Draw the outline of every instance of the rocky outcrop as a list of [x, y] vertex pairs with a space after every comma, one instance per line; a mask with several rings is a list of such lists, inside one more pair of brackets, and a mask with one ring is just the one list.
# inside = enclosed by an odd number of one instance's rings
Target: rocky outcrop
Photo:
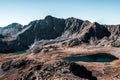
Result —
[[4, 63], [3, 64], [1, 67], [3, 71], [6, 71], [10, 69], [10, 67], [12, 60], [10, 60]]
[[60, 79], [65, 80], [63, 79], [78, 80], [97, 80], [96, 77], [93, 76], [91, 71], [88, 71], [84, 66], [76, 64], [76, 63], [67, 62], [62, 60], [57, 61], [50, 63], [42, 64], [42, 63], [37, 61], [37, 62], [33, 60], [22, 59], [20, 60], [14, 61], [10, 61], [3, 63], [2, 68], [4, 72], [5, 73], [9, 72], [9, 71], [14, 69], [14, 72], [7, 74], [7, 76], [9, 76], [15, 73], [18, 73], [16, 74], [20, 76], [17, 76], [13, 79], [18, 80], [37, 80], [35, 79], [40, 80], [51, 80]]

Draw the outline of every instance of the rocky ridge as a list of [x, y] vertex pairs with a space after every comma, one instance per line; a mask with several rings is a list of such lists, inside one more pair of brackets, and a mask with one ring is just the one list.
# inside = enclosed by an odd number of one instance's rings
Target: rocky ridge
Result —
[[[119, 36], [120, 30], [120, 25], [102, 25], [96, 22], [92, 23], [89, 21], [85, 21], [72, 17], [65, 19], [56, 18], [51, 16], [46, 16], [45, 19], [37, 20], [31, 22], [27, 25], [23, 26], [25, 27], [10, 39], [5, 39], [3, 38], [0, 42], [1, 43], [0, 47], [2, 47], [2, 49], [0, 49], [0, 52], [8, 52], [21, 51], [29, 49], [29, 48], [33, 50], [37, 46], [39, 45], [39, 47], [43, 46], [43, 44], [45, 45], [50, 44], [62, 46], [68, 46], [72, 47], [73, 46], [77, 46], [82, 44], [102, 46], [107, 46], [120, 47], [120, 34]], [[32, 48], [30, 47], [32, 44]]]
[[20, 31], [22, 30], [23, 26], [21, 24], [17, 23], [13, 23], [8, 25], [4, 27], [1, 27], [0, 30], [0, 34], [1, 34], [6, 37], [8, 37], [12, 36], [16, 34]]
[[72, 80], [97, 80], [97, 78], [93, 76], [91, 71], [89, 71], [82, 65], [78, 65], [78, 64], [65, 61], [61, 60], [52, 62], [44, 63], [44, 64], [41, 62], [33, 60], [25, 59], [20, 59], [16, 61], [11, 60], [4, 63], [1, 67], [3, 71], [3, 75], [8, 77], [4, 77], [1, 79], [5, 80], [3, 79], [11, 79], [9, 78], [15, 74], [17, 74], [17, 76], [14, 76], [14, 80], [41, 80], [54, 80], [58, 79], [65, 80], [71, 79]]

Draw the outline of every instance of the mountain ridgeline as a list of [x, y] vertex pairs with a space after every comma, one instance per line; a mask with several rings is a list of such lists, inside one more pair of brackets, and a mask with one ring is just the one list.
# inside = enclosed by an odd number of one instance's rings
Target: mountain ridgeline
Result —
[[29, 49], [32, 44], [34, 44], [34, 47], [33, 46], [30, 48], [34, 48], [37, 45], [41, 46], [45, 45], [50, 44], [54, 44], [62, 46], [70, 46], [68, 47], [77, 46], [83, 44], [101, 46], [107, 46], [120, 47], [120, 25], [102, 25], [96, 22], [92, 23], [87, 20], [85, 21], [72, 17], [65, 19], [57, 18], [50, 16], [46, 16], [45, 19], [37, 20], [31, 22], [27, 25], [23, 26], [19, 24], [13, 24], [11, 29], [8, 26], [0, 29], [0, 52], [6, 52], [6, 53], [10, 52], [21, 51]]
[[7, 26], [3, 27], [0, 28], [0, 34], [2, 34], [4, 36], [8, 37], [12, 36], [18, 32], [22, 30], [23, 26], [21, 24], [17, 23], [13, 23]]

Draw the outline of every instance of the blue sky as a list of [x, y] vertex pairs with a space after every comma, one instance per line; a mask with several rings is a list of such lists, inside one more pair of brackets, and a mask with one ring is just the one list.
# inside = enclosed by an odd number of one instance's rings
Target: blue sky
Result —
[[47, 15], [51, 15], [59, 18], [63, 18], [74, 17], [85, 20], [88, 20], [92, 22], [96, 21], [97, 22], [104, 24], [120, 24], [120, 0], [0, 0], [0, 27], [5, 26], [13, 22], [17, 22], [23, 24], [23, 25], [27, 24], [31, 21], [38, 19], [42, 19]]

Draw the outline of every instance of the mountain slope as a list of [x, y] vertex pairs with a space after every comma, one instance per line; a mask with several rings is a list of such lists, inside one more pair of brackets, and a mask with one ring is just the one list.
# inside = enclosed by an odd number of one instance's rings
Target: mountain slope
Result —
[[[9, 39], [2, 39], [1, 43], [4, 43], [4, 45], [0, 45], [1, 48], [3, 49], [0, 49], [0, 52], [9, 52], [20, 51], [24, 50], [29, 49], [29, 48], [33, 43], [34, 47], [32, 45], [33, 50], [35, 46], [35, 50], [37, 45], [38, 48], [44, 45], [55, 44], [53, 45], [75, 46], [83, 44], [87, 44], [101, 46], [110, 46], [119, 47], [120, 45], [120, 25], [102, 25], [96, 22], [92, 23], [86, 20], [87, 21], [85, 21], [71, 17], [66, 19], [61, 19], [50, 16], [46, 16], [45, 19], [37, 20], [30, 22], [28, 25], [24, 26], [24, 28], [16, 34], [15, 34], [13, 38], [8, 40]], [[5, 46], [7, 47], [3, 47], [1, 46]], [[14, 30], [13, 31], [14, 33]]]

